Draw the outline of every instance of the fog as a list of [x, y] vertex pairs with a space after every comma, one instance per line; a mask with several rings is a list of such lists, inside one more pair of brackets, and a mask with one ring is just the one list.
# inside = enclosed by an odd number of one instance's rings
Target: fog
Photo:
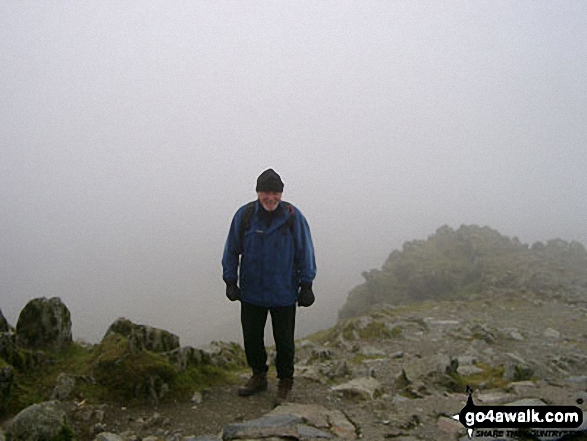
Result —
[[406, 241], [429, 236], [441, 225], [483, 224], [528, 243], [557, 237], [587, 243], [587, 4], [583, 1], [355, 2], [341, 1], [249, 2], [173, 1], [28, 2], [8, 0], [0, 2], [0, 308], [13, 326], [26, 302], [35, 297], [61, 297], [72, 313], [74, 338], [97, 342], [118, 316], [178, 333], [183, 345], [203, 345], [214, 339], [241, 341], [238, 304], [225, 299], [220, 260], [230, 221], [237, 208], [254, 199], [256, 177], [272, 166], [286, 183], [283, 198], [300, 208], [310, 224], [317, 257], [316, 305], [298, 312], [298, 336], [331, 325], [351, 288], [362, 282], [361, 271], [380, 267], [388, 255]]

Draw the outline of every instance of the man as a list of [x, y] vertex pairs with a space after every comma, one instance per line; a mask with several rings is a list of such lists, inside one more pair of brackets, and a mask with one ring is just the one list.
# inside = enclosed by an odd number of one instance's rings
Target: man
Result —
[[312, 289], [312, 283], [317, 273], [313, 245], [307, 221], [299, 210], [281, 199], [284, 185], [279, 175], [270, 168], [258, 177], [256, 189], [258, 199], [240, 208], [234, 216], [226, 242], [222, 262], [227, 297], [232, 301], [239, 300], [241, 304], [241, 322], [247, 363], [252, 368], [252, 376], [238, 392], [242, 396], [248, 396], [267, 389], [267, 355], [264, 342], [264, 330], [268, 313], [271, 317], [277, 355], [275, 361], [278, 379], [277, 404], [285, 401], [293, 386], [295, 344], [294, 339], [296, 304], [305, 307], [311, 306], [315, 299]]

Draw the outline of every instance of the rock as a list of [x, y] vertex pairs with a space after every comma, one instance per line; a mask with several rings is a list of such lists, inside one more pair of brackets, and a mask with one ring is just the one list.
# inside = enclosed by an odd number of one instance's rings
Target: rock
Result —
[[528, 364], [525, 360], [516, 354], [512, 353], [507, 353], [504, 355], [507, 355], [511, 361], [506, 363], [504, 369], [503, 378], [509, 381], [515, 381], [515, 382], [528, 380], [531, 379], [534, 374], [534, 368]]
[[462, 376], [469, 376], [481, 373], [484, 371], [482, 369], [475, 366], [470, 365], [468, 366], [459, 366], [457, 369], [457, 373]]
[[128, 339], [131, 352], [135, 352], [143, 350], [147, 350], [153, 352], [168, 352], [179, 348], [179, 337], [167, 331], [149, 326], [136, 324], [125, 318], [119, 318], [109, 327], [102, 341], [112, 334], [120, 335]]
[[12, 366], [6, 365], [0, 367], [0, 415], [3, 414], [6, 408], [12, 387], [13, 382], [14, 378], [14, 370]]
[[303, 423], [302, 418], [292, 415], [267, 415], [258, 419], [249, 421], [242, 423], [235, 423], [224, 426], [222, 433], [222, 441], [238, 439], [248, 439], [277, 437], [299, 439], [298, 426]]
[[322, 383], [326, 381], [321, 374], [318, 366], [310, 365], [312, 366], [301, 366], [295, 365], [295, 372], [294, 376], [297, 378], [302, 378], [320, 383]]
[[515, 398], [515, 396], [501, 391], [487, 391], [478, 395], [475, 399], [476, 404], [481, 405], [500, 405], [510, 400]]
[[176, 369], [181, 372], [190, 367], [198, 366], [204, 364], [210, 364], [210, 354], [198, 349], [188, 346], [178, 348], [163, 354]]
[[495, 335], [487, 326], [480, 324], [475, 324], [470, 328], [470, 332], [471, 336], [475, 339], [479, 339], [489, 344], [493, 344], [497, 341]]
[[0, 332], [8, 332], [11, 330], [9, 325], [7, 321], [3, 315], [1, 309], [0, 310]]
[[0, 358], [7, 362], [18, 370], [32, 369], [44, 363], [47, 357], [44, 352], [36, 350], [27, 350], [18, 347], [16, 334], [12, 332], [4, 332], [0, 334]]
[[546, 328], [543, 333], [543, 336], [549, 338], [556, 340], [559, 340], [561, 337], [561, 333], [558, 331], [554, 329], [550, 328]]
[[13, 359], [15, 358], [17, 350], [16, 341], [16, 334], [9, 332], [0, 332], [0, 358], [4, 359], [7, 363], [13, 364]]
[[535, 388], [536, 386], [535, 382], [529, 381], [517, 381], [519, 382], [514, 382], [509, 385], [507, 389], [508, 391], [512, 391], [519, 395], [526, 393], [530, 390]]
[[501, 329], [501, 333], [505, 339], [516, 341], [524, 341], [524, 338], [520, 332], [515, 328], [507, 328], [502, 330]]
[[51, 400], [57, 400], [62, 401], [68, 399], [72, 392], [75, 387], [75, 379], [70, 375], [61, 372], [57, 378], [57, 383], [53, 391], [51, 396]]
[[333, 362], [326, 364], [319, 365], [319, 370], [320, 374], [326, 377], [331, 380], [333, 380], [347, 376], [351, 374], [351, 371], [345, 359], [344, 361]]
[[66, 306], [62, 303], [61, 299], [56, 297], [48, 299], [44, 297], [34, 299], [28, 302], [21, 312], [16, 327], [17, 342], [20, 346], [32, 349], [37, 349], [60, 350], [72, 343], [71, 319], [70, 312]]
[[307, 424], [316, 428], [329, 431], [338, 437], [344, 439], [356, 439], [356, 428], [346, 417], [341, 411], [335, 410], [330, 410], [320, 405], [288, 403], [278, 407], [271, 412], [270, 415], [291, 415], [299, 417]]
[[436, 427], [438, 431], [445, 434], [449, 437], [455, 438], [464, 432], [465, 428], [461, 423], [451, 418], [441, 416], [436, 423]]
[[339, 393], [345, 396], [357, 397], [368, 400], [372, 400], [382, 392], [382, 386], [378, 381], [371, 377], [356, 378], [348, 382], [331, 388], [332, 391]]
[[366, 357], [375, 358], [386, 358], [387, 354], [382, 350], [369, 346], [361, 347], [360, 354]]
[[510, 406], [543, 406], [547, 404], [539, 398], [525, 398], [523, 399], [518, 400], [511, 402], [506, 403], [503, 405]]
[[586, 384], [587, 386], [587, 376], [583, 375], [584, 376], [572, 376], [565, 379], [566, 382], [571, 383], [582, 384]]
[[66, 416], [65, 410], [62, 404], [57, 401], [50, 401], [30, 406], [21, 411], [8, 426], [7, 431], [7, 437], [13, 441], [33, 441], [45, 439], [52, 439], [62, 430]]
[[239, 344], [232, 342], [213, 341], [207, 348], [203, 349], [204, 356], [209, 358], [211, 365], [222, 367], [239, 366], [243, 367], [246, 366], [246, 362], [244, 350]]

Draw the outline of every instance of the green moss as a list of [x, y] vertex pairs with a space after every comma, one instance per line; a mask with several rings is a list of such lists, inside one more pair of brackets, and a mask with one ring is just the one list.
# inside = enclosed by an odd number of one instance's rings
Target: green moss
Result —
[[157, 387], [159, 382], [169, 383], [176, 376], [176, 372], [169, 362], [163, 356], [148, 351], [130, 352], [128, 346], [128, 339], [114, 334], [104, 340], [95, 350], [92, 363], [94, 376], [97, 383], [107, 389], [108, 395], [115, 398], [127, 400], [149, 398], [149, 387]]
[[482, 372], [466, 376], [462, 376], [456, 373], [449, 374], [449, 377], [453, 380], [453, 384], [451, 390], [457, 392], [464, 392], [467, 385], [476, 390], [491, 389], [500, 389], [506, 387], [509, 382], [503, 378], [504, 369], [503, 366], [494, 367], [484, 364], [475, 365], [482, 370]]
[[[62, 352], [50, 355], [47, 363], [34, 369], [26, 370], [15, 370], [15, 377], [6, 412], [12, 416], [30, 405], [49, 400], [60, 373], [66, 373], [75, 377], [76, 381], [72, 396], [79, 400], [85, 400], [89, 403], [123, 402], [128, 405], [137, 404], [152, 398], [150, 394], [153, 388], [159, 394], [164, 383], [169, 386], [169, 391], [163, 399], [189, 399], [194, 391], [200, 391], [218, 384], [235, 381], [237, 368], [225, 368], [204, 364], [191, 367], [183, 372], [178, 372], [164, 356], [147, 351], [130, 352], [127, 338], [113, 334], [101, 343], [90, 348], [75, 343]], [[0, 359], [0, 363], [9, 364], [4, 360]]]
[[190, 399], [194, 392], [203, 390], [220, 384], [233, 383], [237, 381], [237, 370], [228, 370], [209, 365], [202, 365], [197, 367], [191, 367], [180, 373], [174, 378], [171, 384], [171, 397], [176, 399], [185, 400]]

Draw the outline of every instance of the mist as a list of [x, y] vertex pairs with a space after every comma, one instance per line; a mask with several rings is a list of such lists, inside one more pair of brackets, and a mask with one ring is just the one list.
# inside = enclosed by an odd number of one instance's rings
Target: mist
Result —
[[318, 274], [313, 287], [318, 301], [312, 308], [298, 309], [298, 336], [331, 326], [350, 289], [362, 282], [361, 272], [380, 267], [388, 255], [406, 241], [429, 236], [441, 225], [483, 224], [528, 243], [556, 238], [587, 243], [587, 172], [587, 5], [584, 1], [358, 2], [337, 1], [255, 2], [52, 2], [46, 3], [3, 1], [0, 10], [0, 308], [13, 327], [24, 304], [34, 297], [61, 297], [72, 313], [74, 338], [97, 343], [117, 316], [179, 334], [182, 345], [203, 345], [214, 339], [240, 341], [239, 305], [225, 299], [220, 260], [230, 221], [238, 208], [254, 198], [256, 177], [268, 167], [276, 169], [285, 183], [283, 199], [296, 205], [308, 219], [315, 245]]

